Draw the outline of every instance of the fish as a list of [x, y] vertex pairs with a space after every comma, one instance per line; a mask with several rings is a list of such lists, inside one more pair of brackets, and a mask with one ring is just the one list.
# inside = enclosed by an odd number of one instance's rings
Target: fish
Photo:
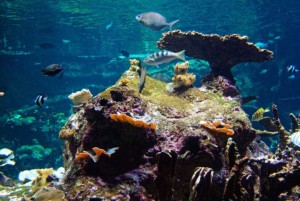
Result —
[[39, 46], [40, 48], [45, 49], [50, 49], [56, 47], [52, 44], [47, 42], [43, 43], [40, 43]]
[[0, 92], [0, 96], [4, 96], [6, 94], [4, 92]]
[[261, 74], [266, 74], [268, 71], [268, 69], [263, 69], [258, 73]]
[[39, 106], [40, 107], [44, 104], [47, 99], [48, 98], [43, 95], [45, 94], [39, 94], [36, 98], [35, 100], [35, 104]]
[[61, 72], [62, 70], [62, 69], [61, 65], [57, 64], [52, 64], [48, 66], [41, 70], [45, 76], [54, 76]]
[[111, 22], [111, 23], [106, 25], [106, 30], [112, 29], [111, 28], [113, 24], [113, 22]]
[[259, 48], [267, 48], [268, 47], [268, 43], [260, 42], [256, 42], [255, 45], [256, 46]]
[[167, 27], [169, 27], [170, 31], [172, 31], [172, 26], [178, 22], [179, 22], [179, 20], [175, 20], [175, 21], [169, 23], [167, 22], [165, 17], [158, 13], [154, 12], [146, 12], [148, 13], [143, 13], [139, 14], [135, 17], [138, 22], [149, 28], [154, 30], [159, 31]]
[[291, 140], [294, 145], [295, 143], [295, 145], [300, 147], [300, 132], [296, 132], [294, 133], [290, 136], [290, 140]]
[[254, 121], [258, 121], [263, 118], [263, 114], [270, 111], [269, 108], [263, 109], [264, 108], [260, 108], [252, 115], [252, 119], [250, 120]]
[[181, 51], [176, 53], [168, 51], [164, 51], [158, 52], [151, 54], [146, 58], [144, 59], [144, 63], [150, 65], [154, 65], [158, 67], [159, 64], [167, 63], [175, 59], [179, 59], [183, 61], [185, 61], [185, 50], [183, 50]]
[[119, 51], [124, 57], [128, 58], [130, 55], [130, 53], [128, 51], [124, 50], [119, 50]]
[[141, 93], [144, 87], [146, 79], [147, 72], [146, 67], [142, 67], [141, 65], [140, 70], [141, 68], [140, 78], [138, 86], [139, 93]]
[[296, 67], [295, 65], [291, 65], [287, 67], [287, 72], [291, 74], [293, 74], [288, 77], [290, 79], [293, 79], [297, 76], [295, 74], [299, 72], [299, 71]]
[[71, 42], [70, 40], [66, 39], [62, 39], [62, 42], [65, 44], [67, 44]]

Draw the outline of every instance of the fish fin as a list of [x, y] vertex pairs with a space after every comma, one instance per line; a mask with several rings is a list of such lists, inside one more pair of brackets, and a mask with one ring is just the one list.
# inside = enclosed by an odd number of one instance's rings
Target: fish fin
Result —
[[170, 29], [171, 32], [172, 30], [172, 26], [178, 22], [179, 22], [179, 20], [175, 20], [175, 21], [168, 23], [168, 25]]
[[266, 112], [270, 112], [270, 110], [271, 109], [267, 108], [263, 111], [266, 113]]
[[183, 61], [185, 61], [185, 50], [183, 50], [177, 53], [177, 58]]

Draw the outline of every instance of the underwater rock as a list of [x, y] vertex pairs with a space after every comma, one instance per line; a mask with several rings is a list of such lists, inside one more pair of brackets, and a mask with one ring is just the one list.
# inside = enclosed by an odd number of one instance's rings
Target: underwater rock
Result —
[[[196, 88], [190, 88], [183, 92], [170, 94], [166, 90], [167, 84], [148, 77], [142, 95], [138, 91], [139, 76], [137, 71], [129, 70], [124, 73], [116, 84], [96, 96], [75, 112], [64, 126], [62, 130], [71, 129], [75, 131], [69, 138], [63, 138], [63, 157], [66, 170], [62, 186], [68, 200], [87, 200], [91, 199], [117, 200], [220, 200], [276, 200], [276, 196], [284, 197], [283, 193], [298, 185], [297, 181], [291, 178], [299, 176], [298, 168], [295, 164], [299, 163], [292, 149], [286, 149], [277, 155], [272, 154], [263, 142], [258, 140], [256, 131], [252, 127], [247, 114], [242, 110], [240, 100], [224, 98], [222, 94], [209, 91], [201, 91]], [[75, 158], [78, 153], [92, 154], [96, 146], [104, 150], [109, 150], [114, 147], [119, 147], [113, 155], [104, 154], [94, 161], [89, 157]], [[291, 184], [281, 190], [278, 182], [282, 173]], [[123, 99], [116, 99], [112, 97], [111, 91], [117, 91], [122, 95]], [[128, 79], [126, 86], [118, 84], [121, 79]], [[274, 187], [277, 192], [272, 192], [267, 187]], [[267, 183], [269, 176], [275, 178]]]
[[175, 52], [185, 50], [186, 55], [191, 57], [208, 61], [210, 65], [211, 69], [211, 73], [216, 77], [220, 75], [225, 77], [230, 80], [234, 82], [233, 76], [231, 72], [231, 68], [240, 63], [245, 62], [264, 62], [272, 58], [273, 54], [271, 51], [265, 49], [261, 49], [256, 46], [252, 43], [248, 42], [248, 38], [245, 36], [240, 36], [236, 34], [221, 36], [214, 34], [209, 35], [200, 33], [194, 31], [186, 32], [175, 30], [164, 33], [162, 38], [156, 43], [160, 49], [166, 49]]

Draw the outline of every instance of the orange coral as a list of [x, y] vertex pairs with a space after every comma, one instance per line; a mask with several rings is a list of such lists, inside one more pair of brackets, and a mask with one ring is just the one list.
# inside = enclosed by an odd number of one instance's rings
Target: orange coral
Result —
[[95, 154], [95, 155], [92, 154], [86, 151], [81, 152], [76, 154], [76, 160], [88, 158], [90, 158], [96, 163], [101, 155], [103, 154], [109, 156], [107, 157], [111, 157], [111, 155], [115, 153], [119, 148], [120, 147], [117, 147], [111, 148], [106, 151], [103, 149], [101, 149], [97, 147], [93, 147], [92, 149]]
[[234, 131], [231, 129], [229, 128], [232, 127], [228, 124], [223, 123], [223, 122], [216, 121], [212, 123], [210, 122], [200, 122], [200, 125], [207, 129], [209, 131], [218, 133], [227, 134], [225, 135], [230, 136], [234, 135]]
[[149, 124], [141, 120], [137, 120], [132, 118], [133, 117], [128, 116], [125, 114], [110, 114], [110, 117], [113, 121], [123, 123], [127, 123], [133, 126], [146, 129], [149, 128], [155, 131], [156, 129], [156, 125], [153, 123], [149, 123]]

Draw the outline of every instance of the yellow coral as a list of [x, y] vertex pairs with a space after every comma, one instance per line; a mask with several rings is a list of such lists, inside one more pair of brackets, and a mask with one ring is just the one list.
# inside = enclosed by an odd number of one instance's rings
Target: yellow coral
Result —
[[204, 127], [206, 129], [211, 132], [225, 134], [228, 136], [230, 136], [234, 135], [234, 131], [231, 129], [229, 128], [232, 127], [228, 124], [225, 124], [225, 123], [218, 121], [216, 121], [212, 123], [210, 122], [200, 122], [200, 125]]
[[110, 117], [113, 121], [123, 123], [127, 123], [133, 126], [146, 129], [149, 128], [154, 131], [156, 130], [156, 125], [153, 123], [149, 123], [149, 124], [141, 120], [137, 120], [132, 118], [133, 117], [128, 116], [125, 114], [110, 114]]
[[54, 168], [51, 168], [47, 169], [38, 169], [35, 171], [39, 174], [38, 175], [35, 180], [32, 181], [31, 189], [32, 193], [34, 193], [40, 189], [46, 186], [50, 182], [47, 182], [47, 177], [51, 174], [52, 174], [54, 170], [52, 169]]
[[131, 59], [129, 60], [130, 64], [130, 69], [128, 70], [133, 71], [137, 71], [139, 68], [140, 61], [135, 59]]
[[172, 78], [173, 84], [173, 88], [176, 89], [183, 87], [188, 87], [192, 86], [196, 79], [196, 76], [193, 74], [191, 74], [187, 73], [189, 65], [188, 61], [183, 63], [177, 63], [174, 68], [174, 72], [175, 72], [174, 76]]
[[75, 132], [75, 130], [73, 129], [62, 129], [59, 133], [59, 138], [64, 139], [68, 139], [74, 136]]

